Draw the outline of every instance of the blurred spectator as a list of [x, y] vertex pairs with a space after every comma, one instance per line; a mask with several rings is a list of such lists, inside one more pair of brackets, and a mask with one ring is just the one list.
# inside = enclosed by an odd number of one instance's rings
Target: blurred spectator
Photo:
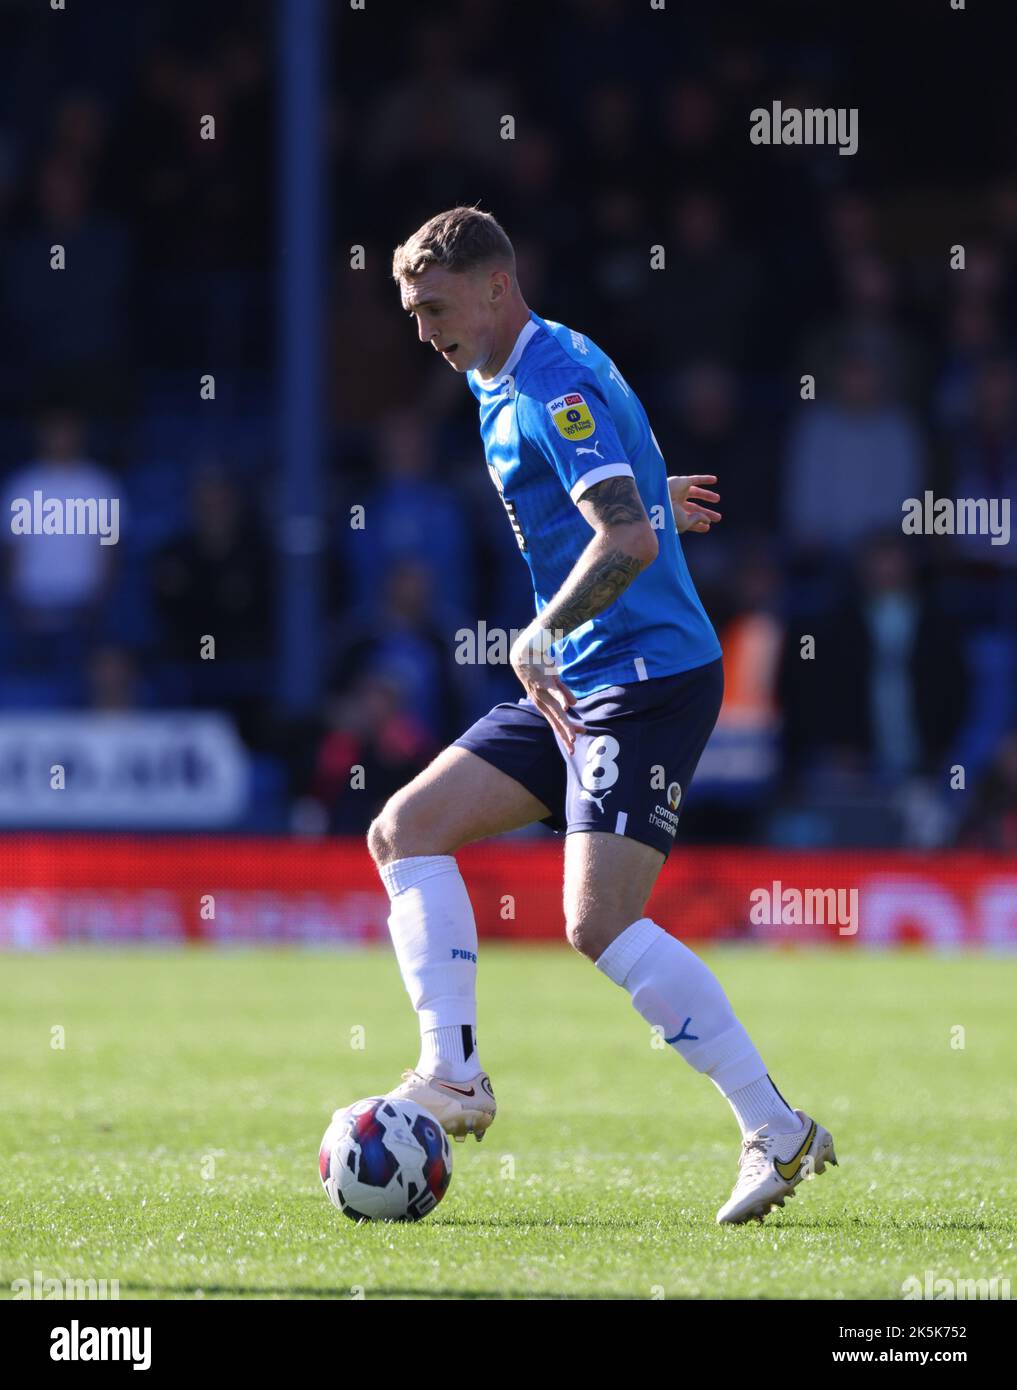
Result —
[[343, 625], [342, 640], [333, 660], [329, 688], [336, 697], [344, 694], [358, 681], [365, 670], [383, 667], [391, 674], [398, 673], [402, 693], [407, 706], [433, 739], [447, 742], [461, 733], [465, 723], [465, 690], [461, 670], [455, 663], [453, 638], [456, 618], [446, 612], [441, 619], [435, 609], [435, 566], [411, 558], [396, 562], [385, 578], [381, 594], [359, 614], [354, 613]]
[[272, 613], [272, 556], [259, 519], [243, 499], [236, 483], [217, 467], [207, 467], [198, 474], [191, 491], [192, 531], [166, 547], [154, 559], [152, 574], [154, 596], [163, 627], [159, 645], [161, 653], [186, 663], [199, 663], [202, 638], [207, 634], [216, 638], [216, 663], [252, 659], [268, 660]]
[[130, 712], [140, 707], [140, 675], [135, 657], [124, 648], [106, 644], [96, 648], [89, 654], [87, 671], [89, 688], [88, 705], [91, 710], [102, 712]]
[[914, 546], [902, 535], [888, 533], [869, 539], [858, 563], [857, 588], [815, 635], [815, 658], [803, 661], [798, 640], [787, 643], [782, 679], [786, 737], [795, 762], [824, 758], [857, 775], [871, 775], [889, 782], [920, 772], [936, 772], [965, 712], [966, 675], [960, 635], [952, 625], [943, 623], [938, 602], [920, 586], [914, 567]]
[[[160, 365], [192, 364], [202, 357], [221, 369], [249, 364], [267, 349], [268, 296], [265, 275], [272, 218], [269, 194], [271, 133], [264, 48], [253, 35], [237, 38], [194, 63], [166, 48], [155, 48], [144, 67], [130, 110], [118, 125], [115, 162], [123, 172], [119, 186], [121, 208], [137, 229], [141, 294], [136, 306], [135, 331], [144, 344], [147, 361]], [[209, 138], [208, 118], [215, 118], [214, 138]]]
[[58, 107], [54, 120], [52, 137], [54, 146], [71, 165], [86, 171], [93, 177], [99, 176], [105, 151], [108, 127], [106, 114], [100, 102], [90, 93], [78, 92], [67, 97]]
[[734, 532], [761, 531], [772, 534], [776, 526], [779, 502], [776, 489], [763, 481], [775, 477], [775, 454], [771, 431], [753, 430], [744, 419], [738, 378], [732, 369], [717, 362], [695, 361], [675, 377], [668, 397], [674, 409], [661, 440], [670, 473], [716, 475], [724, 525], [718, 529], [721, 544]]
[[1012, 856], [1017, 853], [1017, 730], [1006, 736], [998, 748], [992, 763], [971, 793], [974, 804], [962, 822], [957, 838], [958, 844], [965, 848], [988, 850]]
[[923, 383], [924, 366], [921, 352], [913, 335], [901, 326], [897, 318], [897, 285], [895, 273], [885, 260], [869, 252], [853, 252], [838, 266], [843, 304], [840, 314], [831, 322], [807, 335], [801, 351], [801, 372], [815, 375], [820, 390], [845, 357], [866, 357], [878, 373], [883, 398], [891, 403], [918, 404]]
[[402, 312], [397, 288], [388, 273], [388, 258], [379, 246], [367, 246], [365, 270], [350, 270], [348, 256], [337, 261], [333, 269], [333, 301], [329, 315], [330, 367], [328, 398], [333, 422], [346, 439], [365, 427], [378, 425], [384, 415], [390, 412], [397, 393], [393, 383], [412, 378], [417, 355], [422, 349], [416, 337], [415, 322]]
[[725, 183], [736, 186], [739, 182], [738, 171], [750, 154], [751, 147], [730, 129], [718, 93], [706, 82], [694, 77], [687, 77], [664, 91], [661, 136], [667, 165], [679, 187], [707, 187], [717, 179], [719, 170], [724, 170]]
[[765, 549], [758, 546], [743, 558], [735, 578], [736, 612], [723, 626], [720, 634], [724, 655], [725, 689], [718, 727], [767, 732], [774, 730], [779, 722], [778, 683], [784, 639], [784, 624], [779, 612], [782, 576]]
[[750, 255], [731, 244], [725, 212], [720, 199], [710, 191], [698, 189], [683, 193], [672, 206], [670, 244], [666, 249], [666, 269], [656, 272], [659, 289], [653, 314], [658, 356], [661, 361], [682, 364], [706, 356], [737, 364], [742, 360], [756, 280]]
[[[17, 628], [27, 637], [38, 635], [32, 651], [45, 665], [58, 665], [71, 659], [74, 653], [49, 640], [54, 636], [77, 641], [99, 621], [102, 604], [110, 590], [116, 545], [102, 543], [99, 534], [13, 534], [10, 525], [12, 500], [25, 499], [31, 504], [37, 491], [43, 500], [104, 499], [118, 505], [118, 533], [126, 520], [119, 506], [119, 485], [114, 476], [84, 455], [82, 421], [70, 411], [53, 411], [42, 418], [39, 429], [39, 450], [36, 459], [8, 478], [4, 487], [7, 523], [2, 532], [6, 547], [5, 600]], [[113, 521], [112, 505], [106, 520]]]
[[1017, 179], [1011, 173], [993, 182], [989, 191], [990, 213], [993, 232], [1001, 244], [1011, 255], [1017, 252]]
[[[972, 417], [968, 427], [959, 431], [954, 450], [954, 495], [958, 497], [1006, 500], [1010, 509], [1011, 527], [1017, 519], [1017, 374], [1012, 360], [1001, 355], [985, 361], [976, 375], [973, 386]], [[957, 536], [953, 544], [972, 559], [995, 566], [1017, 566], [1017, 548], [1012, 544], [992, 545], [986, 536]]]
[[474, 602], [467, 526], [456, 490], [433, 476], [435, 440], [424, 415], [409, 408], [389, 412], [377, 434], [377, 456], [381, 479], [364, 497], [364, 529], [342, 528], [342, 547], [350, 567], [353, 604], [365, 604], [379, 594], [391, 569], [402, 559], [415, 558], [433, 567], [436, 578], [436, 598], [443, 607], [470, 612]]
[[887, 402], [878, 365], [870, 358], [853, 352], [840, 358], [833, 369], [832, 400], [827, 400], [822, 377], [817, 380], [818, 400], [803, 404], [790, 435], [781, 502], [788, 538], [798, 547], [824, 552], [844, 550], [865, 539], [876, 528], [900, 524], [903, 500], [920, 495], [924, 484], [924, 452], [916, 421], [903, 406]]
[[994, 241], [987, 238], [970, 238], [965, 246], [965, 265], [962, 273], [965, 294], [999, 301], [1011, 287], [1011, 274], [1002, 247]]
[[960, 620], [967, 635], [971, 713], [954, 756], [971, 771], [981, 768], [1013, 719], [1017, 694], [1013, 676], [1017, 666], [1017, 552], [1012, 533], [1017, 505], [1017, 383], [1013, 361], [1000, 355], [986, 360], [974, 378], [971, 420], [954, 432], [951, 462], [950, 496], [985, 500], [1000, 507], [996, 522], [1006, 519], [1001, 507], [1009, 506], [1010, 540], [1005, 544], [993, 544], [989, 535], [957, 535], [942, 539], [942, 566], [949, 572], [944, 591], [952, 621]]
[[[500, 83], [482, 70], [464, 70], [461, 61], [461, 43], [457, 25], [444, 18], [424, 18], [405, 36], [412, 59], [407, 71], [393, 76], [384, 86], [363, 126], [365, 159], [377, 178], [399, 177], [404, 196], [426, 197], [427, 179], [446, 175], [450, 167], [465, 171], [490, 159], [498, 141], [500, 116], [512, 108]], [[441, 169], [427, 166], [428, 157], [441, 161]]]
[[593, 175], [601, 185], [611, 187], [646, 188], [647, 145], [640, 129], [638, 91], [633, 85], [615, 78], [592, 85], [583, 94], [582, 136], [575, 157], [579, 166], [588, 176]]
[[423, 768], [440, 749], [422, 723], [407, 706], [401, 679], [383, 667], [359, 671], [347, 694], [330, 701], [327, 714], [328, 729], [320, 745], [309, 795], [328, 809], [330, 833], [362, 835], [385, 801]]
[[[83, 408], [117, 410], [126, 405], [123, 370], [131, 244], [124, 229], [92, 210], [92, 182], [84, 168], [66, 155], [50, 155], [37, 172], [35, 220], [7, 250], [0, 271], [0, 287], [8, 347], [17, 344], [17, 365], [25, 374], [26, 389], [37, 396], [42, 390], [44, 369], [46, 393]], [[63, 247], [64, 268], [53, 268], [54, 247]]]
[[875, 258], [878, 247], [878, 217], [873, 199], [854, 189], [842, 189], [832, 192], [826, 207], [827, 232], [829, 249], [837, 264], [858, 264], [868, 257]]
[[1011, 324], [1017, 321], [1017, 178], [1008, 173], [990, 185], [988, 199], [991, 234], [1005, 261], [1008, 271], [1005, 281], [998, 295], [1005, 320]]
[[729, 597], [711, 611], [724, 653], [724, 694], [719, 716], [697, 776], [696, 795], [707, 804], [696, 816], [708, 839], [757, 841], [763, 833], [762, 817], [773, 810], [780, 769], [780, 732], [782, 716], [778, 684], [785, 639], [785, 621], [780, 611], [782, 576], [766, 544], [761, 543], [729, 551]]
[[[583, 252], [586, 268], [584, 283], [593, 303], [585, 306], [585, 314], [595, 313], [602, 321], [612, 324], [610, 354], [624, 372], [641, 363], [655, 315], [646, 288], [645, 270], [649, 250], [639, 241], [639, 230], [645, 221], [645, 213], [639, 198], [623, 185], [602, 187], [592, 201], [593, 236]], [[588, 318], [579, 330], [593, 331]]]
[[[578, 241], [583, 219], [563, 180], [560, 149], [553, 135], [547, 130], [527, 127], [509, 145], [510, 197], [514, 207], [518, 209], [517, 232], [513, 237], [518, 263], [520, 244], [526, 242], [539, 249], [544, 256], [558, 256], [570, 254]], [[532, 283], [520, 267], [520, 281], [529, 287]], [[529, 302], [540, 303], [533, 289], [527, 291]], [[567, 283], [556, 287], [556, 292], [570, 288]]]
[[[156, 50], [145, 68], [133, 109], [119, 131], [121, 146], [116, 155], [129, 174], [121, 189], [144, 230], [141, 248], [147, 265], [198, 272], [261, 264], [267, 248], [268, 216], [265, 153], [271, 134], [265, 97], [266, 75], [264, 54], [256, 41], [248, 41], [188, 64], [169, 50]], [[214, 139], [209, 137], [208, 117], [215, 117]], [[203, 217], [193, 216], [199, 206]]]
[[948, 335], [936, 390], [936, 412], [941, 424], [953, 429], [969, 425], [974, 411], [975, 383], [986, 360], [1000, 352], [1004, 346], [998, 310], [992, 301], [981, 296], [964, 293], [958, 296], [952, 306], [949, 318]]

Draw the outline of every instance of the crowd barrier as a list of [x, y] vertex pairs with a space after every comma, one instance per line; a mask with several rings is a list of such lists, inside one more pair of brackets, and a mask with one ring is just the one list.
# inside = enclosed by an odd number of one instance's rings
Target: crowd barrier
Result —
[[[0, 948], [31, 949], [67, 944], [327, 945], [345, 947], [387, 940], [388, 900], [361, 840], [296, 841], [224, 837], [22, 834], [0, 837]], [[749, 942], [782, 945], [825, 943], [843, 949], [919, 944], [932, 948], [1017, 949], [1017, 861], [981, 853], [798, 852], [678, 846], [660, 876], [645, 913], [678, 937], [694, 942]], [[563, 941], [562, 842], [550, 838], [482, 843], [464, 848], [457, 856], [474, 904], [479, 934], [486, 939]]]

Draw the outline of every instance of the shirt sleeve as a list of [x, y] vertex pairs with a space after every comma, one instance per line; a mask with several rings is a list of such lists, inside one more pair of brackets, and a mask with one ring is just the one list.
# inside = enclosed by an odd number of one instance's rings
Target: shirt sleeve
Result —
[[578, 374], [573, 389], [559, 389], [552, 395], [553, 386], [532, 386], [520, 395], [517, 408], [520, 436], [547, 459], [574, 502], [578, 502], [588, 488], [609, 477], [635, 476], [621, 444], [607, 403], [596, 385]]

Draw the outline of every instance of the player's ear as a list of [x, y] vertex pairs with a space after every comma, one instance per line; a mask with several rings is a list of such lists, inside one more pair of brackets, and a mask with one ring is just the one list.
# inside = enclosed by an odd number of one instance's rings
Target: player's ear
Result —
[[490, 273], [489, 286], [489, 299], [492, 305], [498, 302], [509, 294], [511, 279], [507, 272], [497, 268]]

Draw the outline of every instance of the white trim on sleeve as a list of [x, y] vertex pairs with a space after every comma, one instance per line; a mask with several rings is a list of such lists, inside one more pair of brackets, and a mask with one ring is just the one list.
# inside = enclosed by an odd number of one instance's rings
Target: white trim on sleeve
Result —
[[620, 461], [615, 463], [608, 463], [592, 469], [583, 475], [570, 490], [570, 496], [573, 502], [577, 502], [584, 492], [590, 487], [609, 477], [624, 476], [634, 477], [633, 470], [627, 462]]

